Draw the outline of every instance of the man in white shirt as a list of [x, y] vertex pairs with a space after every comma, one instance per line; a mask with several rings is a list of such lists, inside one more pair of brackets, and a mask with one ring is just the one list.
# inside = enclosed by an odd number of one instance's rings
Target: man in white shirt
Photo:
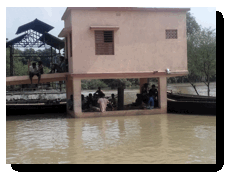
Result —
[[31, 81], [31, 85], [32, 83], [32, 78], [34, 75], [38, 76], [38, 84], [39, 84], [41, 76], [41, 73], [40, 75], [37, 65], [36, 67], [36, 63], [32, 63], [32, 66], [29, 67], [29, 77]]
[[97, 103], [101, 104], [100, 105], [100, 110], [101, 112], [105, 112], [106, 110], [107, 104], [109, 103], [108, 99], [104, 98], [106, 96], [103, 94], [101, 94], [100, 98], [99, 98]]

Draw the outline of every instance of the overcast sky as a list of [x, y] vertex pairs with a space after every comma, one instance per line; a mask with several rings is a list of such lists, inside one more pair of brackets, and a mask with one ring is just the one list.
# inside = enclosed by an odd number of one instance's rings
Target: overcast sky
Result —
[[[15, 35], [17, 34], [15, 34], [19, 26], [23, 25], [32, 21], [36, 19], [36, 18], [54, 27], [49, 33], [50, 33], [55, 36], [58, 36], [64, 26], [64, 21], [61, 20], [61, 18], [64, 13], [66, 9], [66, 7], [6, 7], [6, 38], [8, 38], [8, 41], [22, 34]], [[212, 7], [190, 7], [190, 11], [194, 17], [195, 17], [197, 22], [203, 27], [211, 27], [215, 29], [216, 29], [216, 8]]]

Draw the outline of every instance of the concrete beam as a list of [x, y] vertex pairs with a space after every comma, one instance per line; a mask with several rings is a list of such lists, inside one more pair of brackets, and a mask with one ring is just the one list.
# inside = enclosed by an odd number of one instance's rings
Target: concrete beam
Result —
[[167, 78], [165, 77], [159, 77], [158, 80], [158, 100], [159, 106], [162, 112], [163, 113], [167, 113]]
[[160, 114], [164, 112], [159, 108], [156, 108], [151, 110], [149, 109], [132, 110], [113, 111], [99, 112], [89, 112], [75, 113], [74, 117], [71, 113], [70, 115], [75, 118], [84, 118], [101, 117], [118, 116], [127, 116], [144, 115], [149, 115]]
[[[65, 81], [66, 79], [66, 75], [69, 73], [55, 73], [51, 74], [42, 74], [41, 76], [40, 83], [43, 83], [57, 81]], [[9, 85], [14, 85], [27, 84], [31, 84], [31, 82], [29, 76], [29, 75], [27, 76], [18, 76], [6, 77], [6, 83], [7, 87]], [[35, 75], [32, 79], [32, 83], [35, 84], [39, 83], [38, 82], [38, 77]]]

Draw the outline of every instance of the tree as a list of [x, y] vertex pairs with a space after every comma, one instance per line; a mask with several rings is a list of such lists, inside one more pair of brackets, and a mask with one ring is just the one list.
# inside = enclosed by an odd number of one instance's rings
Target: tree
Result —
[[94, 79], [90, 80], [83, 80], [81, 81], [82, 89], [97, 89], [99, 87], [104, 88], [108, 87], [104, 82], [98, 79]]
[[187, 40], [187, 50], [188, 66], [188, 72], [189, 72], [188, 76], [188, 80], [189, 82], [192, 86], [197, 94], [198, 96], [199, 94], [194, 83], [195, 79], [201, 76], [197, 68], [198, 55], [197, 54], [197, 48], [195, 43], [196, 39], [195, 38], [196, 34], [192, 34], [192, 36], [191, 34]]
[[204, 80], [203, 81], [206, 85], [208, 89], [208, 96], [210, 96], [210, 86], [209, 88], [210, 82], [210, 78], [214, 77], [216, 74], [216, 34], [215, 29], [207, 28], [205, 28], [203, 29], [197, 33], [196, 32], [194, 43], [194, 48], [196, 53], [195, 57], [196, 56], [195, 60], [193, 62], [196, 67], [199, 74], [204, 77]]
[[196, 21], [194, 16], [192, 16], [190, 12], [187, 12], [186, 17], [186, 22], [187, 34], [187, 38], [192, 35], [199, 31], [201, 28], [201, 27]]
[[201, 30], [201, 26], [196, 22], [195, 17], [192, 16], [190, 12], [187, 12], [186, 17], [187, 38], [187, 51], [188, 65], [188, 69], [189, 73], [187, 77], [188, 82], [191, 84], [197, 94], [198, 95], [199, 95], [198, 90], [197, 92], [196, 85], [193, 83], [197, 80], [194, 80], [199, 77], [199, 73], [198, 72], [197, 67], [195, 64], [195, 63], [197, 59], [195, 45], [195, 37], [196, 33], [200, 31]]

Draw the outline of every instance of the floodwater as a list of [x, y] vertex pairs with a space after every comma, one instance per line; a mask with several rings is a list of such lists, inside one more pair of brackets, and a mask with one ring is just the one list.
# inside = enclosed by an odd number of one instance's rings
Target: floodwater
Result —
[[41, 164], [86, 163], [102, 163], [106, 164], [123, 163], [132, 163], [177, 164], [216, 164], [216, 116], [210, 116], [189, 115], [167, 114], [139, 116], [127, 116], [115, 117], [71, 119], [64, 116], [60, 116], [56, 115], [44, 115], [13, 117], [7, 117], [6, 126], [6, 163], [9, 164], [25, 163], [30, 164], [37, 163]]
[[[129, 164], [151, 163], [158, 164], [216, 164], [216, 116], [185, 115], [177, 114], [164, 114], [137, 116], [128, 116], [95, 118], [69, 118], [64, 114], [45, 114], [41, 115], [9, 116], [6, 117], [6, 164], [28, 164], [39, 163], [43, 164], [84, 163], [93, 163], [112, 164], [116, 163]], [[129, 103], [135, 100], [135, 96], [138, 90], [125, 90], [125, 103]], [[114, 91], [106, 91], [105, 93], [114, 93]], [[180, 87], [188, 91], [188, 87]], [[171, 89], [176, 89], [175, 85]], [[215, 87], [215, 97], [216, 95], [216, 85]]]

